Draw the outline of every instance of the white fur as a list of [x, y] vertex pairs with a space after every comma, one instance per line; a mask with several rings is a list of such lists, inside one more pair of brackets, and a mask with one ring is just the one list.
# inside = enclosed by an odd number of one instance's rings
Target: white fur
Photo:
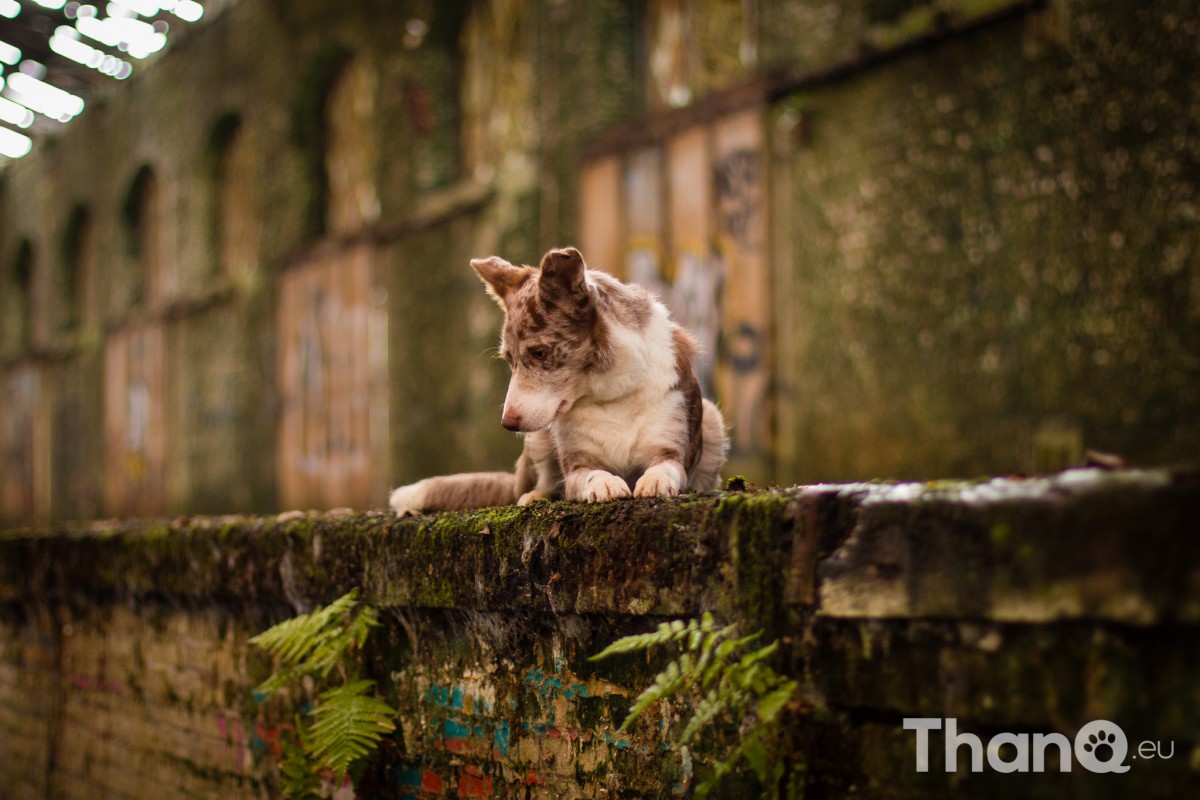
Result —
[[630, 496], [630, 490], [628, 485], [623, 479], [604, 470], [596, 469], [582, 474], [582, 479], [574, 486], [576, 476], [568, 476], [567, 493], [568, 498], [585, 500], [589, 502], [602, 502]]
[[521, 419], [521, 432], [534, 432], [544, 429], [551, 424], [562, 407], [570, 399], [562, 392], [537, 388], [522, 380], [523, 372], [514, 372], [509, 385], [504, 404], [504, 415], [514, 414]]
[[397, 488], [390, 495], [389, 504], [399, 516], [419, 514], [425, 507], [427, 491], [427, 480], [422, 480], [415, 483]]
[[[614, 323], [611, 330], [616, 350], [613, 367], [591, 377], [582, 396], [549, 427], [558, 451], [584, 451], [610, 466], [618, 476], [631, 477], [640, 465], [645, 465], [652, 454], [687, 440], [687, 419], [681, 393], [671, 388], [676, 380], [672, 328], [666, 309], [659, 303], [655, 303], [651, 319], [644, 330], [635, 332]], [[669, 494], [668, 484], [673, 485], [676, 492], [683, 488], [682, 469], [671, 475], [659, 473], [643, 487], [643, 494]], [[567, 497], [583, 500], [591, 488], [575, 493], [568, 482]]]
[[668, 462], [656, 464], [647, 469], [638, 480], [634, 489], [634, 496], [676, 496], [684, 487], [684, 475], [682, 469], [676, 464]]

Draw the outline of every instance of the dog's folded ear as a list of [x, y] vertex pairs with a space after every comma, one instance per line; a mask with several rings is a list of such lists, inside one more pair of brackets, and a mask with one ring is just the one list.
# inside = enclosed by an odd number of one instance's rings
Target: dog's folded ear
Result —
[[526, 266], [518, 267], [497, 256], [492, 256], [484, 259], [474, 259], [470, 261], [471, 266], [484, 283], [488, 292], [503, 308], [507, 297], [534, 274], [534, 269]]
[[549, 251], [543, 257], [540, 268], [539, 290], [543, 297], [550, 301], [583, 309], [588, 305], [589, 297], [585, 276], [586, 265], [580, 252], [574, 246]]

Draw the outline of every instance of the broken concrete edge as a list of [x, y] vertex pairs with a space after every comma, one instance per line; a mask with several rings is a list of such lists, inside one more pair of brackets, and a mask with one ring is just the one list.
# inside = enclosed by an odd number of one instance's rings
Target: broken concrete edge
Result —
[[301, 612], [359, 586], [366, 601], [382, 606], [670, 617], [694, 616], [705, 610], [777, 631], [788, 608], [839, 618], [948, 618], [1019, 622], [1089, 619], [1133, 625], [1200, 624], [1200, 469], [1074, 470], [1042, 478], [799, 486], [758, 492], [719, 492], [593, 505], [559, 502], [399, 519], [389, 512], [321, 513], [114, 521], [0, 532], [0, 602], [50, 598], [73, 602], [146, 597], [188, 603], [286, 604]]

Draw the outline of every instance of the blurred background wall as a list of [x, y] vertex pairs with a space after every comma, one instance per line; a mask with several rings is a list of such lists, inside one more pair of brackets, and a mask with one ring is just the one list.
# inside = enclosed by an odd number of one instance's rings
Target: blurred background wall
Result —
[[1077, 463], [1086, 447], [1117, 452], [1138, 463], [1195, 460], [1200, 444], [1200, 14], [1193, 2], [797, 0], [506, 0], [336, 3], [311, 0], [241, 0], [214, 5], [204, 20], [128, 80], [96, 87], [84, 113], [0, 173], [0, 515], [5, 521], [384, 505], [388, 487], [435, 473], [508, 467], [521, 444], [498, 424], [508, 369], [493, 355], [501, 317], [468, 267], [469, 258], [496, 253], [530, 264], [548, 247], [577, 243], [592, 266], [651, 285], [707, 347], [701, 377], [734, 425], [730, 473], [777, 483], [1046, 471]]

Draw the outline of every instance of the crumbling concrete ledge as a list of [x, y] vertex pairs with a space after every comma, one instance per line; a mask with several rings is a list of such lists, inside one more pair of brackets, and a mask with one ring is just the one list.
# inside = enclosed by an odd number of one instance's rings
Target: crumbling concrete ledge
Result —
[[[996, 797], [1171, 796], [1200, 779], [1200, 472], [1192, 470], [1078, 470], [1046, 478], [927, 483], [828, 485], [603, 504], [549, 503], [401, 520], [383, 512], [122, 521], [0, 533], [0, 778], [28, 788], [16, 797], [147, 796], [258, 796], [274, 785], [272, 753], [289, 726], [291, 706], [254, 703], [249, 689], [271, 669], [245, 642], [262, 627], [358, 587], [386, 620], [365, 665], [401, 712], [400, 731], [366, 781], [375, 797], [663, 797], [687, 794], [706, 757], [721, 751], [722, 736], [681, 758], [649, 724], [627, 737], [616, 730], [631, 700], [662, 663], [640, 657], [586, 661], [615, 637], [706, 611], [784, 642], [778, 667], [801, 680], [791, 754], [809, 796], [935, 797], [957, 792]], [[1174, 743], [1170, 758], [1132, 760], [1127, 774], [1095, 774], [1078, 763], [1040, 773], [969, 772], [970, 752], [963, 746], [957, 773], [943, 770], [941, 734], [931, 735], [931, 771], [915, 771], [915, 735], [901, 724], [907, 717], [957, 718], [959, 731], [1074, 733], [1096, 718], [1120, 725], [1134, 754], [1139, 742]], [[762, 796], [754, 781], [735, 781], [734, 796]]]

